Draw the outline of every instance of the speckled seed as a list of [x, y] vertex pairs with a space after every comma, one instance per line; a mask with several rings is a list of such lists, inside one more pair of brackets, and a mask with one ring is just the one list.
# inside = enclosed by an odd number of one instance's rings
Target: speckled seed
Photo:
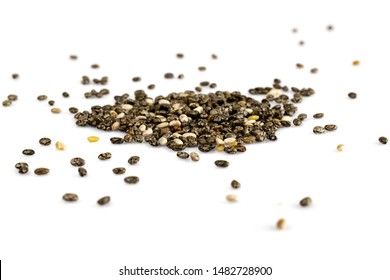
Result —
[[237, 202], [237, 195], [233, 194], [228, 194], [226, 197], [227, 201], [232, 202]]
[[321, 134], [325, 132], [325, 128], [324, 128], [320, 126], [315, 126], [313, 129], [313, 133], [317, 134]]
[[49, 102], [48, 100], [48, 104], [51, 106], [52, 106], [56, 103], [55, 102], [54, 100], [50, 100]]
[[62, 199], [68, 202], [74, 202], [78, 200], [78, 195], [73, 193], [67, 193], [65, 194], [64, 194], [62, 198], [64, 198]]
[[182, 158], [180, 159], [185, 159], [189, 158], [189, 154], [186, 152], [180, 151], [178, 152], [177, 153], [177, 157]]
[[72, 158], [70, 162], [71, 164], [72, 165], [78, 167], [84, 166], [85, 164], [85, 160], [79, 157], [74, 157], [76, 158]]
[[115, 168], [112, 170], [114, 174], [119, 175], [124, 174], [126, 171], [127, 170], [123, 167], [118, 167], [116, 168]]
[[70, 107], [69, 110], [70, 113], [75, 114], [79, 111], [78, 110], [76, 107]]
[[278, 220], [276, 224], [277, 229], [282, 230], [285, 228], [285, 224], [286, 224], [285, 220], [282, 218]]
[[240, 188], [241, 184], [236, 180], [232, 180], [231, 184], [232, 188], [236, 189]]
[[337, 125], [333, 124], [328, 124], [324, 126], [325, 130], [330, 131], [338, 130], [337, 129]]
[[61, 150], [62, 151], [66, 149], [66, 148], [65, 144], [59, 141], [58, 140], [55, 144], [57, 150]]
[[124, 180], [126, 183], [131, 184], [135, 184], [139, 182], [139, 177], [135, 176], [127, 176], [129, 177], [125, 177]]
[[297, 118], [302, 121], [306, 119], [307, 118], [307, 114], [303, 113], [302, 113], [298, 115]]
[[42, 167], [40, 168], [36, 168], [34, 171], [35, 174], [38, 175], [44, 175], [48, 174], [50, 170], [47, 168]]
[[378, 139], [381, 144], [387, 144], [388, 140], [386, 137], [382, 136], [380, 137], [378, 138], [380, 139]]
[[357, 94], [353, 92], [349, 92], [351, 93], [348, 93], [348, 97], [352, 99], [355, 99], [357, 96]]
[[11, 94], [7, 96], [7, 99], [11, 101], [17, 101], [18, 97], [18, 96], [14, 94]]
[[23, 162], [18, 162], [20, 163], [15, 164], [15, 168], [19, 170], [17, 171], [21, 174], [24, 174], [28, 172], [29, 169], [27, 168], [29, 167], [27, 163]]
[[293, 124], [296, 126], [300, 126], [302, 123], [302, 121], [300, 119], [296, 118], [293, 120]]
[[306, 207], [312, 204], [312, 199], [310, 197], [306, 197], [304, 198], [300, 201], [300, 205], [303, 207]]
[[82, 177], [83, 177], [87, 175], [87, 170], [85, 168], [81, 167], [78, 168], [78, 172], [81, 178]]
[[191, 160], [195, 161], [199, 161], [199, 155], [195, 152], [191, 152], [190, 155]]
[[324, 114], [322, 113], [317, 113], [313, 115], [313, 118], [320, 119], [318, 118], [323, 118]]
[[7, 107], [11, 105], [12, 103], [12, 101], [8, 99], [7, 99], [3, 101], [2, 104], [4, 107]]
[[339, 152], [343, 151], [344, 145], [345, 144], [341, 144], [337, 145], [337, 151], [339, 151]]
[[108, 204], [110, 201], [110, 196], [105, 196], [101, 198], [97, 201], [97, 205], [98, 204], [102, 206]]
[[90, 142], [93, 143], [94, 142], [98, 142], [99, 141], [99, 137], [97, 136], [90, 136], [86, 139]]
[[45, 138], [41, 138], [39, 141], [40, 144], [46, 146], [50, 145], [51, 143], [51, 139], [44, 137]]
[[47, 96], [45, 95], [40, 95], [36, 98], [40, 101], [43, 101], [47, 99]]
[[59, 108], [52, 108], [51, 111], [52, 113], [57, 114], [61, 113], [61, 109]]
[[130, 165], [134, 165], [138, 163], [140, 159], [140, 157], [138, 156], [131, 156], [128, 161], [128, 162]]
[[112, 154], [108, 152], [104, 153], [99, 154], [98, 159], [103, 160], [107, 160], [111, 158]]
[[215, 163], [216, 166], [219, 167], [223, 167], [225, 168], [229, 166], [229, 162], [225, 160], [216, 160]]
[[32, 149], [26, 149], [21, 152], [25, 155], [26, 155], [30, 156], [35, 154], [35, 151]]

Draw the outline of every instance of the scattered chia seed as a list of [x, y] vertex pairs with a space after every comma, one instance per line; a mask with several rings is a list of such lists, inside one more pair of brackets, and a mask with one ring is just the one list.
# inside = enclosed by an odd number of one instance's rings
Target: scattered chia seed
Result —
[[300, 205], [303, 207], [306, 207], [312, 204], [312, 199], [310, 197], [306, 197], [304, 198], [300, 201]]
[[217, 160], [216, 162], [215, 160], [215, 164], [217, 167], [221, 167], [225, 168], [229, 166], [229, 162], [225, 160]]
[[386, 137], [382, 136], [380, 137], [378, 138], [380, 139], [378, 139], [381, 144], [387, 144], [388, 140]]

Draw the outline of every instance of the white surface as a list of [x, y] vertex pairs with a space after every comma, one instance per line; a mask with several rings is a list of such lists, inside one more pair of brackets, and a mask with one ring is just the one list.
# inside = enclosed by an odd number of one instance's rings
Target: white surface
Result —
[[[4, 279], [131, 279], [118, 274], [122, 266], [151, 268], [170, 267], [210, 269], [223, 266], [271, 266], [274, 274], [267, 279], [389, 279], [388, 260], [390, 228], [387, 221], [389, 211], [387, 177], [390, 147], [378, 144], [378, 136], [390, 136], [388, 121], [389, 96], [387, 82], [389, 59], [389, 19], [384, 1], [91, 1], [4, 1], [0, 1], [0, 94], [2, 101], [9, 93], [17, 94], [20, 99], [9, 108], [0, 107], [1, 132], [0, 189], [0, 255]], [[279, 78], [288, 86], [313, 87], [317, 93], [297, 106], [310, 117], [301, 127], [279, 130], [277, 142], [248, 145], [246, 153], [232, 156], [215, 152], [200, 155], [200, 162], [183, 161], [167, 148], [153, 148], [146, 144], [112, 145], [108, 138], [121, 133], [106, 133], [90, 128], [78, 128], [67, 109], [72, 105], [84, 110], [95, 104], [112, 104], [114, 94], [131, 93], [153, 82], [157, 89], [148, 92], [152, 97], [192, 88], [203, 80], [216, 81], [219, 90], [238, 90], [244, 93], [251, 87], [271, 85], [273, 78]], [[83, 74], [94, 77], [109, 76], [110, 95], [102, 99], [85, 100], [82, 93], [95, 87], [81, 85], [79, 81]], [[80, 178], [68, 161], [76, 155], [87, 160], [88, 177]], [[112, 167], [126, 166], [127, 174], [141, 177], [138, 185], [125, 185], [122, 177], [112, 174]], [[66, 151], [57, 151], [54, 146], [44, 147], [37, 143], [42, 136], [62, 141], [69, 147]], [[35, 100], [38, 94], [47, 94], [64, 112], [59, 115], [51, 114], [49, 104]], [[336, 123], [339, 130], [319, 136], [312, 133], [313, 126]], [[30, 164], [30, 174], [17, 174], [14, 164], [24, 160]], [[81, 197], [77, 203], [65, 203], [60, 199], [65, 192], [75, 192]], [[46, 166], [51, 169], [50, 175], [41, 178], [33, 174], [34, 167]], [[185, 80], [164, 80], [164, 72], [185, 73]], [[109, 194], [113, 202], [105, 207], [96, 206], [96, 199]], [[313, 205], [305, 210], [297, 203], [305, 196], [312, 196]], [[227, 169], [217, 169], [213, 162], [217, 159], [227, 159], [231, 163]], [[287, 230], [275, 231], [275, 222], [282, 217], [286, 219]], [[127, 165], [127, 158], [138, 154], [142, 159], [137, 166]], [[237, 193], [240, 202], [232, 204], [225, 201], [227, 193]], [[104, 162], [97, 160], [97, 154], [110, 151], [113, 158]], [[30, 158], [20, 154], [24, 148], [33, 148], [37, 153]], [[243, 188], [233, 191], [229, 185], [232, 179], [240, 181]], [[97, 134], [101, 139], [98, 143], [88, 143], [86, 137]], [[326, 113], [323, 119], [315, 120], [310, 116], [318, 112]], [[346, 97], [349, 91], [356, 91], [359, 98], [352, 100]], [[171, 279], [175, 277], [138, 277], [132, 279]], [[140, 84], [131, 82], [132, 76], [142, 76]], [[69, 54], [77, 54], [80, 58], [73, 62], [68, 59]], [[308, 73], [311, 67], [319, 67], [318, 75]], [[15, 72], [20, 74], [20, 80], [11, 80], [10, 75]], [[184, 52], [184, 60], [175, 59], [176, 52]], [[336, 145], [345, 144], [344, 152], [336, 152]], [[306, 65], [302, 71], [295, 68], [297, 61]], [[91, 63], [99, 63], [102, 68], [95, 70], [90, 68]], [[352, 60], [361, 60], [360, 67], [352, 67]], [[197, 66], [207, 66], [207, 72], [198, 72]], [[212, 279], [211, 273], [193, 278]], [[326, 30], [327, 24], [335, 25], [333, 33]], [[68, 100], [60, 95], [67, 90], [71, 96]], [[210, 60], [213, 52], [219, 56], [219, 60]], [[298, 44], [299, 39], [307, 42], [302, 48]], [[296, 35], [290, 32], [295, 26], [299, 31]]]

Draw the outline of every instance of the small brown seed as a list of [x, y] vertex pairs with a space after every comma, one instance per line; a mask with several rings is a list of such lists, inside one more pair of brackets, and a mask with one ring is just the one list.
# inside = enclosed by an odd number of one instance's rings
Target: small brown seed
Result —
[[296, 66], [296, 68], [300, 69], [304, 68], [304, 65], [300, 63], [297, 63]]
[[302, 123], [302, 121], [300, 119], [296, 118], [293, 120], [293, 124], [296, 126], [300, 126]]
[[12, 101], [8, 99], [7, 99], [3, 101], [2, 104], [4, 107], [9, 107], [12, 103]]
[[105, 196], [101, 198], [97, 201], [98, 204], [102, 206], [108, 204], [110, 201], [110, 196]]
[[113, 155], [109, 152], [105, 152], [107, 153], [103, 153], [99, 154], [98, 159], [103, 160], [107, 160], [111, 158], [112, 156]]
[[180, 59], [184, 57], [185, 56], [181, 53], [177, 53], [176, 56], [176, 57]]
[[240, 188], [241, 184], [236, 180], [232, 180], [231, 184], [232, 188], [236, 189]]
[[127, 170], [123, 167], [118, 167], [116, 168], [115, 168], [112, 170], [114, 174], [119, 175], [124, 174], [126, 171]]
[[218, 56], [216, 54], [212, 54], [211, 57], [213, 59], [218, 59]]
[[165, 79], [173, 79], [174, 77], [173, 73], [165, 73], [164, 76]]
[[125, 177], [124, 180], [126, 183], [131, 184], [135, 184], [139, 182], [139, 177], [135, 176], [127, 176], [129, 177]]
[[11, 101], [17, 101], [18, 100], [18, 96], [14, 94], [11, 94], [7, 96], [7, 99]]
[[212, 83], [208, 86], [211, 88], [216, 88], [217, 86], [217, 84], [216, 83]]
[[337, 151], [339, 151], [339, 152], [343, 151], [344, 145], [345, 144], [341, 144], [337, 145]]
[[78, 168], [78, 172], [81, 178], [82, 177], [83, 177], [87, 175], [87, 170], [85, 168], [81, 167]]
[[77, 60], [78, 58], [78, 56], [76, 55], [71, 55], [68, 57], [72, 60]]
[[228, 194], [226, 197], [227, 201], [232, 202], [237, 202], [237, 195], [233, 194]]
[[300, 205], [303, 207], [306, 207], [312, 204], [312, 199], [310, 197], [306, 197], [304, 198], [300, 201]]
[[78, 195], [73, 193], [67, 193], [65, 194], [64, 194], [62, 198], [64, 198], [62, 199], [68, 202], [74, 202], [78, 200]]
[[300, 42], [299, 40], [299, 45], [302, 46], [306, 43], [305, 42], [301, 40]]
[[320, 126], [316, 126], [313, 128], [313, 132], [316, 134], [321, 134], [325, 132], [325, 128], [324, 128]]
[[357, 94], [353, 92], [349, 92], [351, 93], [348, 93], [348, 97], [352, 99], [355, 99], [357, 96]]
[[40, 95], [36, 98], [40, 101], [43, 101], [47, 99], [47, 96], [45, 95]]
[[338, 128], [337, 125], [333, 124], [328, 124], [324, 126], [325, 130], [330, 131], [338, 130], [336, 129]]
[[360, 61], [358, 60], [356, 60], [352, 62], [353, 66], [359, 66], [360, 65]]
[[62, 95], [64, 98], [68, 98], [70, 96], [68, 92], [63, 92]]
[[155, 85], [154, 84], [150, 84], [150, 86], [149, 84], [147, 88], [150, 90], [154, 89], [155, 87]]
[[51, 143], [51, 139], [49, 138], [43, 137], [45, 138], [41, 138], [39, 141], [40, 144], [46, 146], [50, 145]]
[[313, 74], [315, 74], [319, 71], [318, 70], [317, 68], [313, 68], [309, 71]]
[[206, 71], [206, 67], [204, 66], [199, 66], [198, 69], [200, 71]]
[[25, 174], [27, 173], [29, 169], [27, 168], [29, 167], [27, 163], [23, 162], [18, 162], [20, 163], [15, 164], [15, 168], [19, 170], [17, 171], [21, 174]]
[[85, 160], [79, 157], [74, 157], [76, 158], [72, 158], [70, 162], [72, 166], [80, 167], [85, 165]]
[[42, 167], [40, 168], [36, 168], [34, 171], [35, 174], [38, 175], [44, 175], [48, 174], [50, 170], [47, 168]]
[[302, 121], [306, 119], [307, 118], [307, 114], [303, 113], [302, 113], [298, 115], [297, 118]]
[[100, 66], [97, 64], [92, 64], [91, 67], [93, 69], [98, 69]]
[[207, 81], [202, 81], [204, 82], [200, 82], [200, 86], [208, 86], [210, 83]]
[[217, 160], [216, 159], [215, 164], [217, 167], [221, 167], [225, 168], [229, 166], [229, 162], [225, 160]]
[[69, 110], [70, 113], [75, 114], [79, 111], [78, 110], [76, 107], [70, 107]]
[[283, 219], [279, 219], [276, 224], [277, 229], [282, 230], [285, 228], [285, 224], [286, 224], [285, 220], [282, 218]]
[[199, 155], [195, 152], [191, 152], [190, 155], [191, 160], [195, 161], [199, 161]]
[[137, 82], [141, 81], [141, 77], [137, 76], [135, 77], [133, 77], [132, 80], [133, 82]]
[[131, 156], [128, 161], [128, 162], [130, 165], [134, 165], [138, 163], [140, 159], [140, 157], [138, 156]]
[[177, 151], [177, 156], [182, 159], [186, 159], [189, 158], [189, 154], [187, 152], [179, 151], [178, 153]]
[[51, 106], [52, 106], [56, 103], [55, 102], [54, 100], [50, 100], [49, 102], [48, 100], [48, 104]]
[[15, 73], [13, 74], [12, 75], [13, 80], [14, 79], [18, 79], [19, 78], [19, 74]]
[[61, 113], [61, 109], [59, 108], [52, 108], [51, 111], [52, 113], [57, 114]]
[[313, 115], [313, 118], [320, 119], [318, 118], [323, 118], [324, 116], [324, 114], [322, 113], [317, 113]]
[[26, 155], [30, 156], [35, 154], [35, 151], [32, 149], [26, 149], [21, 152], [25, 155]]
[[387, 144], [388, 140], [386, 137], [382, 136], [380, 137], [378, 138], [380, 139], [378, 139], [381, 144]]
[[178, 79], [184, 79], [184, 74], [179, 74], [178, 77]]

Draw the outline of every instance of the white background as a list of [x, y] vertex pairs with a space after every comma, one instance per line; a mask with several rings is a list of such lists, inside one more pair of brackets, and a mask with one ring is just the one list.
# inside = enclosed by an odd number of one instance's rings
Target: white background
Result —
[[[0, 139], [0, 255], [4, 279], [232, 279], [210, 275], [213, 266], [272, 266], [273, 275], [265, 279], [389, 279], [388, 265], [390, 245], [388, 178], [390, 146], [379, 144], [378, 139], [382, 135], [390, 137], [388, 70], [390, 64], [389, 21], [385, 1], [72, 1], [29, 1], [1, 0], [0, 6], [0, 96], [3, 101], [10, 93], [20, 97], [11, 107], [0, 107], [1, 134]], [[96, 104], [113, 104], [113, 95], [133, 92], [155, 82], [156, 89], [147, 93], [154, 97], [193, 88], [203, 80], [216, 81], [219, 90], [238, 90], [244, 93], [251, 87], [271, 85], [275, 77], [288, 86], [313, 87], [317, 93], [297, 106], [310, 117], [300, 127], [282, 129], [277, 133], [279, 141], [248, 145], [246, 154], [232, 155], [215, 152], [201, 153], [199, 162], [183, 161], [167, 148], [153, 148], [145, 144], [112, 145], [108, 138], [122, 134], [77, 127], [67, 108], [75, 106], [82, 110]], [[142, 277], [119, 276], [119, 269], [126, 265], [130, 268], [141, 267], [147, 268], [170, 267], [210, 269], [208, 276]], [[80, 85], [81, 75], [94, 77], [109, 76], [110, 94], [102, 99], [84, 99], [83, 93], [97, 87]], [[80, 178], [68, 161], [77, 155], [87, 160], [88, 177]], [[110, 170], [119, 166], [127, 167], [126, 175], [140, 176], [139, 184], [128, 185]], [[45, 148], [37, 142], [42, 136], [65, 142], [67, 151], [57, 151], [53, 144]], [[49, 105], [36, 99], [39, 94], [47, 94], [64, 113], [58, 115], [51, 114]], [[313, 125], [338, 124], [338, 131], [319, 135], [312, 134]], [[24, 160], [30, 164], [30, 174], [19, 175], [13, 165]], [[64, 203], [61, 198], [65, 192], [75, 192], [81, 197], [77, 203]], [[164, 80], [164, 72], [185, 73], [185, 80]], [[38, 177], [32, 171], [41, 165], [51, 169], [49, 176]], [[305, 196], [313, 197], [313, 206], [304, 209], [297, 203]], [[100, 208], [95, 200], [109, 194], [113, 202]], [[227, 169], [218, 169], [213, 162], [217, 159], [226, 159], [231, 163]], [[274, 228], [278, 218], [286, 218], [286, 229], [280, 232]], [[96, 158], [101, 152], [112, 152], [113, 158], [103, 163]], [[142, 158], [137, 166], [129, 166], [126, 159], [137, 154]], [[225, 196], [230, 193], [237, 194], [239, 201], [234, 204], [226, 202]], [[33, 148], [37, 153], [30, 158], [21, 154], [24, 148]], [[242, 189], [234, 190], [229, 186], [232, 179], [240, 180]], [[86, 138], [91, 135], [100, 136], [99, 143], [89, 143]], [[324, 119], [316, 120], [311, 116], [319, 111], [325, 114]], [[348, 99], [347, 92], [358, 93], [357, 100]], [[344, 152], [336, 152], [336, 146], [342, 142], [345, 146]], [[20, 73], [20, 80], [11, 80], [11, 73]], [[78, 61], [69, 61], [69, 54], [79, 55]], [[132, 83], [133, 76], [142, 76], [142, 82]], [[306, 66], [301, 70], [294, 68], [298, 61]], [[197, 66], [207, 66], [207, 72], [198, 72]], [[179, 51], [186, 57], [179, 61], [175, 56]], [[312, 66], [320, 69], [316, 75], [310, 74]], [[92, 63], [100, 63], [100, 69], [90, 69]], [[326, 31], [327, 24], [334, 25], [334, 32]], [[353, 67], [352, 60], [360, 60], [361, 66]], [[61, 94], [68, 91], [72, 97], [65, 99]], [[219, 56], [219, 60], [211, 60], [212, 52]], [[292, 34], [291, 28], [298, 28], [298, 33]], [[301, 40], [306, 41], [303, 47], [297, 44]]]

